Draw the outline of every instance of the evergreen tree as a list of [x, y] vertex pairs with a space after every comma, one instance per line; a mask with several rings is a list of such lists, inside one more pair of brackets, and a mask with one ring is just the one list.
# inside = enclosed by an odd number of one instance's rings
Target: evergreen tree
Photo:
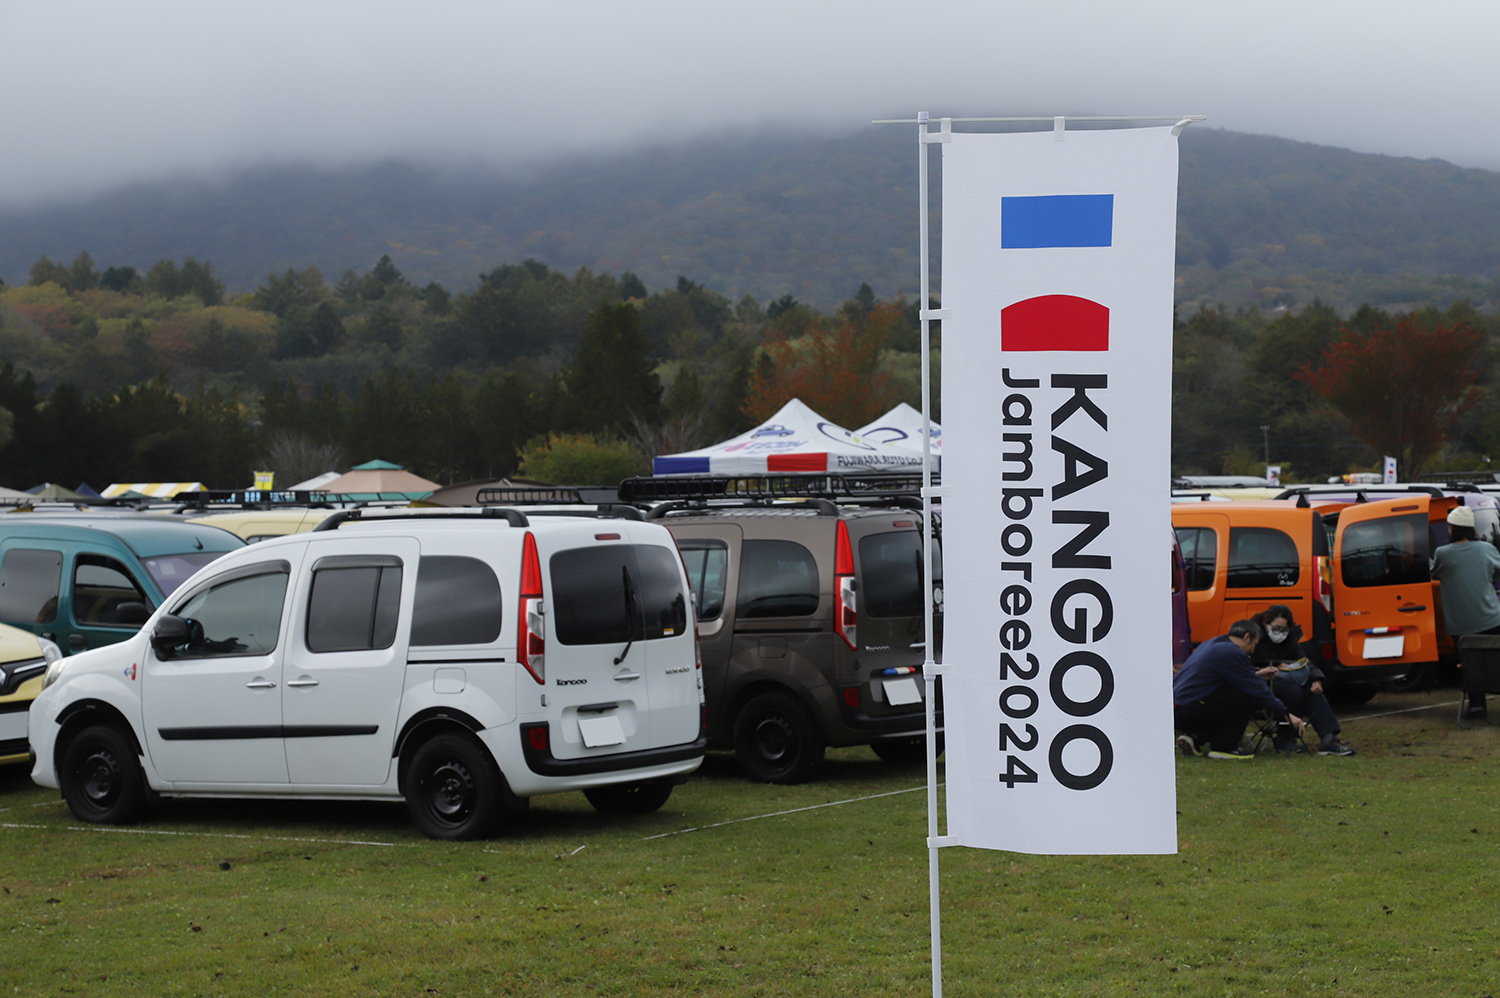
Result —
[[641, 330], [639, 310], [629, 304], [599, 306], [590, 316], [575, 359], [565, 372], [564, 377], [573, 425], [585, 432], [609, 431], [619, 433], [634, 418], [650, 423], [659, 420], [662, 388], [650, 357], [649, 345]]

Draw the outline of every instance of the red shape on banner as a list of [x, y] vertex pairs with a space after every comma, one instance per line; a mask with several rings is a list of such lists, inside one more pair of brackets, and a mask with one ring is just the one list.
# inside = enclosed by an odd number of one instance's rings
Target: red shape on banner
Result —
[[827, 453], [806, 454], [767, 455], [767, 472], [827, 472]]
[[1001, 338], [1003, 351], [1107, 351], [1109, 347], [1109, 308], [1089, 299], [1068, 295], [1048, 295], [1021, 300], [1001, 309]]

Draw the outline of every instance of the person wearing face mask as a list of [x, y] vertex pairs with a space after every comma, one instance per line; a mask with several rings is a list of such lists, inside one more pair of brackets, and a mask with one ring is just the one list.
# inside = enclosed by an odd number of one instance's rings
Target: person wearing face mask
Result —
[[1210, 759], [1243, 760], [1253, 758], [1254, 752], [1239, 745], [1253, 711], [1259, 708], [1278, 718], [1283, 718], [1300, 734], [1305, 722], [1289, 711], [1264, 683], [1275, 667], [1257, 670], [1250, 661], [1261, 635], [1261, 627], [1251, 620], [1234, 621], [1227, 633], [1202, 643], [1173, 678], [1174, 726], [1179, 733], [1175, 742], [1184, 755], [1206, 754]]
[[[1296, 714], [1306, 717], [1320, 738], [1318, 755], [1349, 756], [1356, 754], [1355, 749], [1339, 739], [1341, 727], [1324, 693], [1324, 675], [1301, 651], [1302, 629], [1295, 623], [1291, 609], [1284, 605], [1274, 605], [1250, 618], [1260, 625], [1265, 635], [1252, 654], [1252, 659], [1257, 668], [1273, 667], [1277, 670], [1271, 679], [1272, 692]], [[1286, 739], [1278, 741], [1277, 748], [1283, 751], [1303, 751], [1301, 741]]]

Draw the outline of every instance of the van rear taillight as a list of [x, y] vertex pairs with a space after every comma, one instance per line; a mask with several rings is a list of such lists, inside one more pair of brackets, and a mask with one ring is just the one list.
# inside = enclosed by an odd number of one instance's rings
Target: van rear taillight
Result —
[[1326, 612], [1332, 613], [1331, 563], [1329, 556], [1323, 555], [1316, 558], [1315, 584], [1317, 597], [1322, 604]]
[[[528, 531], [523, 541], [523, 557], [519, 595], [519, 611], [517, 649], [517, 658], [539, 685], [545, 683], [545, 613], [542, 575], [534, 536]], [[541, 738], [546, 737], [544, 730]]]
[[853, 553], [846, 523], [841, 520], [837, 523], [836, 542], [835, 572], [837, 599], [836, 613], [838, 629], [841, 637], [850, 648], [857, 650], [857, 617]]
[[1320, 646], [1321, 655], [1325, 661], [1333, 661], [1336, 657], [1336, 646], [1331, 643], [1326, 643]]
[[549, 751], [549, 729], [545, 723], [529, 727], [526, 734], [530, 747], [537, 752], [544, 753]]

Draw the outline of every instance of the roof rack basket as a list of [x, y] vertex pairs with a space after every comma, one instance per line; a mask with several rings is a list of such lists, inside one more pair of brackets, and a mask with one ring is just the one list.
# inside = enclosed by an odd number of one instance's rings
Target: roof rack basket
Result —
[[[850, 475], [826, 473], [810, 473], [797, 475], [755, 476], [682, 476], [629, 478], [620, 483], [618, 494], [621, 501], [629, 503], [660, 502], [673, 500], [752, 499], [762, 500], [808, 498], [835, 499], [876, 499], [921, 496], [922, 476], [906, 474], [869, 475]], [[938, 485], [938, 476], [933, 475], [933, 483]]]

